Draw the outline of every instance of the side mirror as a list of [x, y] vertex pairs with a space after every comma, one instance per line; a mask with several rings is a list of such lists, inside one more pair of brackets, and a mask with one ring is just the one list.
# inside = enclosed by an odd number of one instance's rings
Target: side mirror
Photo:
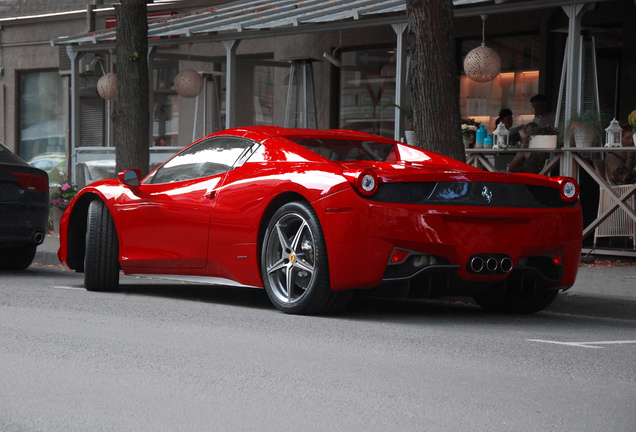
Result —
[[130, 187], [139, 187], [141, 183], [142, 177], [141, 171], [138, 169], [129, 169], [118, 173], [118, 180], [123, 184]]

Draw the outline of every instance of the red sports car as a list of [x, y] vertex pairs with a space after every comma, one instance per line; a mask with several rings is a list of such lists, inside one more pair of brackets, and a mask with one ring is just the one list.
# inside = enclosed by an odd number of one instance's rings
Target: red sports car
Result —
[[388, 139], [351, 131], [247, 127], [218, 132], [189, 145], [143, 179], [138, 169], [120, 172], [117, 180], [97, 181], [80, 191], [62, 217], [59, 257], [69, 268], [85, 273], [85, 288], [93, 291], [117, 290], [120, 270], [127, 274], [173, 275], [181, 279], [264, 288], [273, 304], [283, 312], [303, 314], [327, 313], [342, 310], [356, 290], [376, 289], [398, 296], [425, 298], [456, 295], [473, 297], [484, 309], [500, 312], [533, 313], [548, 307], [560, 289], [566, 290], [574, 284], [581, 254], [582, 218], [575, 179], [524, 174], [488, 173], [446, 157]]

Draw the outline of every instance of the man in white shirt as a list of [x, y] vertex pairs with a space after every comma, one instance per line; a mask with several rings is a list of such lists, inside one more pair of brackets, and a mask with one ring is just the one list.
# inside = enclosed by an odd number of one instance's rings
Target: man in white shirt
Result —
[[542, 94], [537, 94], [530, 99], [530, 102], [535, 112], [535, 116], [533, 122], [540, 126], [555, 126], [555, 115], [550, 109], [546, 96]]

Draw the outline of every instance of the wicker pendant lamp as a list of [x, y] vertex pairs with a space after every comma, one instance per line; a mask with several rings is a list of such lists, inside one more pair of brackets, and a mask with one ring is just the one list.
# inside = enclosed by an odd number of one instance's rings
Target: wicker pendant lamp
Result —
[[203, 85], [203, 80], [202, 75], [192, 69], [185, 69], [177, 74], [174, 80], [174, 89], [181, 97], [190, 98], [197, 96], [201, 92]]
[[501, 67], [501, 61], [499, 55], [493, 50], [485, 46], [485, 22], [488, 15], [481, 15], [482, 21], [482, 42], [480, 46], [470, 51], [467, 55], [464, 61], [464, 70], [467, 76], [474, 81], [479, 82], [487, 82], [492, 80], [499, 74]]
[[116, 99], [117, 95], [117, 79], [116, 74], [111, 72], [104, 75], [98, 80], [97, 85], [97, 89], [98, 93], [103, 99], [111, 101]]

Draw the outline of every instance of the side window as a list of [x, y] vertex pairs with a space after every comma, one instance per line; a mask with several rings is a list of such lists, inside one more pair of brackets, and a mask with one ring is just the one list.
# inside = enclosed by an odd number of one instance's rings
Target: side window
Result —
[[256, 142], [242, 138], [227, 136], [217, 136], [201, 142], [177, 154], [156, 171], [153, 175], [147, 178], [143, 183], [150, 184], [158, 184], [182, 181], [213, 176], [227, 172], [243, 164], [260, 145]]

